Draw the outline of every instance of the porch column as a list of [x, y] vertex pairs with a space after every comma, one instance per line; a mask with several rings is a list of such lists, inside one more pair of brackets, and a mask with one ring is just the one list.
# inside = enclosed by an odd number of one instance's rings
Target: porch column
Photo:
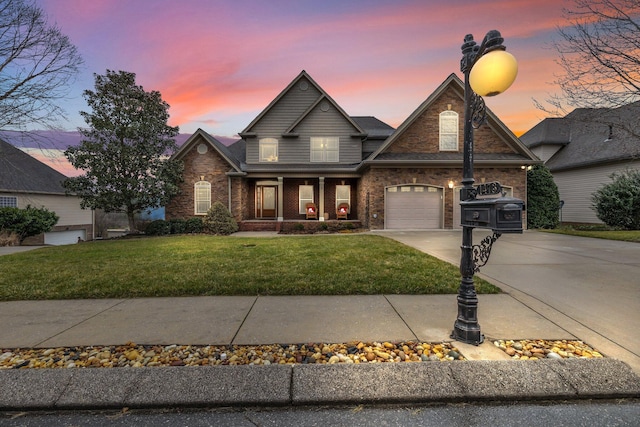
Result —
[[281, 222], [284, 220], [283, 215], [283, 177], [278, 177], [278, 189], [277, 198], [278, 202], [277, 211], [277, 221]]
[[323, 221], [325, 220], [324, 215], [325, 211], [324, 202], [325, 182], [325, 178], [323, 177], [319, 177], [319, 221]]

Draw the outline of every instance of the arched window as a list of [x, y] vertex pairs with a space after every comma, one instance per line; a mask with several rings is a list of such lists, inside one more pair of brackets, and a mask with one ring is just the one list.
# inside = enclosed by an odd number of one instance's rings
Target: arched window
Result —
[[458, 114], [454, 111], [448, 110], [440, 113], [439, 120], [439, 147], [441, 151], [458, 151]]
[[200, 181], [195, 183], [194, 188], [194, 215], [206, 215], [208, 211], [211, 206], [211, 183], [204, 181]]

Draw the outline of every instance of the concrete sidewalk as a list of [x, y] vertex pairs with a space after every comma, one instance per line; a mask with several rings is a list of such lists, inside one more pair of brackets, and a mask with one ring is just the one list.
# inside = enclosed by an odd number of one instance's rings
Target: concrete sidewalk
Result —
[[[267, 406], [384, 403], [436, 403], [489, 401], [564, 400], [602, 398], [635, 398], [640, 396], [640, 379], [626, 364], [614, 359], [514, 361], [493, 345], [492, 339], [577, 339], [507, 294], [479, 296], [480, 316], [486, 341], [479, 346], [455, 343], [469, 362], [395, 363], [355, 365], [296, 365], [199, 367], [0, 370], [0, 410], [132, 408], [203, 406], [263, 405]], [[372, 296], [210, 297], [0, 302], [0, 348], [65, 347], [92, 345], [117, 345], [132, 341], [138, 344], [250, 344], [337, 343], [355, 341], [448, 341], [457, 310], [456, 295], [411, 296], [378, 295]]]

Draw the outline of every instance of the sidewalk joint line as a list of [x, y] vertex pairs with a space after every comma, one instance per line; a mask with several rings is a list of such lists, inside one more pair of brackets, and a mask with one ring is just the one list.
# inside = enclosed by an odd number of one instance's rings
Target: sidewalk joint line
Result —
[[417, 342], [419, 339], [416, 334], [413, 330], [408, 324], [391, 302], [388, 300], [387, 295], [383, 295], [384, 298], [390, 306], [402, 321], [409, 330]]
[[233, 345], [234, 342], [243, 326], [250, 314], [258, 300], [259, 296], [256, 296], [251, 306], [247, 312], [240, 325], [231, 340], [229, 344], [229, 345]]
[[46, 342], [65, 333], [66, 332], [98, 316], [120, 305], [130, 299], [123, 299], [118, 302], [93, 315], [88, 317], [77, 323], [49, 337], [37, 343], [30, 347], [37, 347]]

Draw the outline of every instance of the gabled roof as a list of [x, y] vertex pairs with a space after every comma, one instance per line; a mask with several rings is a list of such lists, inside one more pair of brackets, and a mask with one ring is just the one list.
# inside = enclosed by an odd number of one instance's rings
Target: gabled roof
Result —
[[570, 123], [562, 118], [549, 118], [542, 121], [535, 126], [520, 137], [521, 141], [530, 148], [534, 148], [543, 145], [567, 145], [570, 141]]
[[172, 159], [181, 159], [193, 146], [197, 142], [199, 138], [203, 139], [227, 161], [232, 169], [232, 172], [242, 173], [241, 166], [241, 160], [236, 157], [229, 148], [205, 131], [199, 128], [194, 134], [189, 137], [176, 153], [173, 154]]
[[242, 131], [238, 134], [243, 137], [251, 135], [252, 129], [268, 112], [276, 104], [302, 79], [306, 79], [320, 94], [317, 100], [298, 117], [296, 119], [283, 134], [283, 136], [296, 136], [294, 129], [323, 100], [329, 102], [357, 131], [356, 135], [366, 136], [366, 132], [329, 96], [309, 75], [304, 69], [276, 98], [272, 100], [270, 104]]
[[0, 139], [0, 191], [8, 192], [31, 193], [58, 194], [65, 194], [65, 190], [62, 183], [67, 177], [45, 164], [5, 141]]
[[604, 108], [592, 109], [581, 108], [575, 110], [563, 118], [549, 118], [545, 119], [525, 134], [521, 136], [521, 140], [530, 147], [563, 144], [561, 149], [547, 161], [546, 165], [552, 171], [582, 167], [640, 158], [640, 101], [620, 107], [611, 109]]
[[[417, 156], [413, 154], [409, 156], [398, 155], [397, 153], [385, 153], [385, 150], [401, 137], [405, 131], [411, 127], [415, 121], [441, 97], [446, 90], [450, 88], [464, 100], [464, 84], [461, 79], [452, 73], [396, 130], [371, 156], [367, 163], [377, 162], [436, 161], [440, 160], [446, 163], [458, 161], [462, 162], [462, 153], [440, 153], [422, 156]], [[526, 162], [527, 164], [540, 162], [538, 158], [515, 136], [493, 112], [487, 107], [487, 123], [499, 137], [515, 151], [515, 155], [490, 155], [486, 156], [475, 154], [475, 159], [481, 161], [485, 159], [503, 163]]]

